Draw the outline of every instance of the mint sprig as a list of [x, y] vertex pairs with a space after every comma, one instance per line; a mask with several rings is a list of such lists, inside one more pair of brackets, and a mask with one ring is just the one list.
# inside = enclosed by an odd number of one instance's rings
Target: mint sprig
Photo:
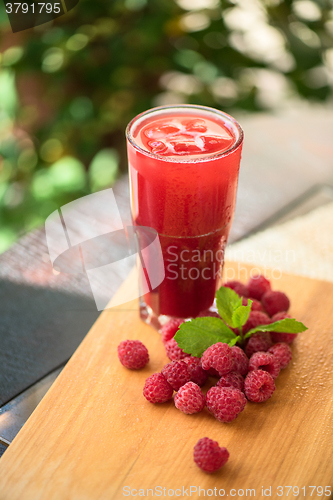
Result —
[[238, 338], [230, 328], [222, 321], [218, 318], [212, 317], [200, 317], [184, 323], [180, 325], [180, 327], [175, 336], [175, 339], [179, 347], [185, 352], [200, 358], [205, 350], [212, 345], [218, 342], [228, 343], [230, 345], [236, 344]]
[[236, 292], [230, 288], [221, 286], [221, 288], [217, 290], [215, 295], [216, 299], [216, 305], [219, 313], [226, 323], [232, 326], [232, 316], [235, 310], [242, 305], [242, 300]]
[[257, 327], [252, 329], [244, 335], [244, 339], [249, 338], [253, 334], [259, 331], [262, 332], [269, 332], [271, 331], [279, 333], [300, 333], [307, 330], [307, 327], [302, 323], [290, 318], [288, 318], [266, 325], [261, 325]]
[[[186, 353], [197, 357], [201, 357], [204, 351], [212, 345], [218, 342], [226, 343], [232, 346], [238, 343], [242, 345], [246, 339], [256, 332], [272, 331], [282, 333], [298, 333], [303, 332], [308, 329], [304, 324], [293, 319], [288, 318], [266, 325], [261, 325], [254, 328], [245, 334], [243, 334], [242, 328], [246, 323], [249, 317], [251, 310], [252, 301], [248, 298], [248, 306], [242, 306], [242, 300], [235, 291], [227, 287], [222, 287], [216, 293], [216, 303], [218, 311], [222, 319], [211, 317], [202, 317], [193, 319], [182, 324], [176, 334], [175, 339], [179, 347]], [[239, 333], [237, 336], [232, 329], [237, 329]]]
[[222, 286], [216, 293], [216, 303], [218, 311], [221, 317], [230, 327], [235, 328], [239, 328], [243, 326], [247, 321], [249, 317], [251, 310], [252, 301], [248, 299], [248, 305], [243, 307], [242, 300], [236, 292], [230, 288]]

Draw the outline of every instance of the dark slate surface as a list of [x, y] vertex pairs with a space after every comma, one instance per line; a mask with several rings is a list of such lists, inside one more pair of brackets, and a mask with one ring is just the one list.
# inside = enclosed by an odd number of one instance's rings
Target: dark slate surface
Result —
[[[44, 376], [68, 360], [100, 314], [97, 310], [86, 275], [54, 274], [49, 258], [44, 228], [24, 236], [11, 249], [0, 256], [0, 407]], [[116, 184], [114, 191], [124, 224], [129, 222], [128, 181], [125, 177]], [[114, 293], [125, 278], [129, 270], [123, 266], [118, 275], [114, 275], [112, 286]]]
[[0, 405], [4, 404], [20, 392], [68, 359], [74, 351], [99, 315], [93, 299], [76, 294], [70, 291], [51, 290], [46, 288], [14, 283], [7, 280], [0, 280], [0, 337], [1, 341], [0, 360], [1, 365], [0, 382]]
[[0, 444], [0, 457], [2, 456], [5, 451], [6, 451], [7, 447], [1, 443]]

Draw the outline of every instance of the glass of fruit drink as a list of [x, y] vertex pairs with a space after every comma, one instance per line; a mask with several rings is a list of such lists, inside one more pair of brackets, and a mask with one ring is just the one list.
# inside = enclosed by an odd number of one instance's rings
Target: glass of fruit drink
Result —
[[157, 232], [162, 251], [165, 276], [162, 282], [141, 297], [141, 316], [147, 321], [164, 322], [165, 316], [184, 318], [198, 316], [212, 306], [224, 260], [224, 252], [231, 226], [235, 207], [239, 168], [243, 139], [243, 131], [237, 122], [229, 115], [211, 108], [194, 105], [179, 105], [155, 108], [147, 111], [134, 118], [127, 127], [127, 138], [132, 217], [134, 226], [145, 226]]

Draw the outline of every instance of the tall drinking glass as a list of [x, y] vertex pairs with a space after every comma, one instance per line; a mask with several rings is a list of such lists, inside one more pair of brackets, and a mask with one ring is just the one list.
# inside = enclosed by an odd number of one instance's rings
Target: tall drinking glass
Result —
[[[134, 225], [147, 227], [157, 232], [162, 251], [165, 276], [163, 281], [141, 297], [141, 317], [148, 322], [163, 323], [167, 317], [185, 318], [198, 316], [211, 307], [224, 263], [224, 252], [231, 226], [235, 207], [239, 168], [243, 139], [243, 132], [239, 124], [229, 115], [211, 108], [194, 105], [180, 105], [155, 108], [138, 115], [127, 125], [127, 138], [132, 218]], [[147, 259], [157, 258], [152, 256]]]

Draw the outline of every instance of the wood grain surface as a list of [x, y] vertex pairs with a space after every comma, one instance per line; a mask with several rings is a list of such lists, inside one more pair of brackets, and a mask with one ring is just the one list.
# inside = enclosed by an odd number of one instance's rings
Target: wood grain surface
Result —
[[[274, 281], [274, 288], [287, 292], [292, 300], [291, 314], [310, 328], [299, 335], [293, 346], [293, 362], [279, 376], [276, 382], [277, 389], [270, 400], [262, 404], [248, 403], [243, 413], [230, 424], [219, 423], [206, 411], [192, 416], [184, 415], [174, 407], [173, 401], [160, 405], [152, 405], [143, 398], [142, 389], [146, 377], [162, 368], [167, 361], [158, 332], [139, 321], [137, 301], [104, 311], [56, 381], [4, 455], [0, 461], [0, 500], [101, 500], [122, 499], [132, 489], [151, 497], [156, 486], [166, 488], [164, 497], [171, 498], [170, 488], [183, 498], [183, 486], [189, 495], [191, 486], [204, 489], [224, 489], [227, 495], [241, 498], [248, 489], [255, 489], [256, 497], [262, 498], [262, 487], [271, 489], [271, 498], [278, 499], [277, 487], [287, 485], [305, 487], [306, 496], [301, 489], [299, 498], [328, 498], [315, 492], [311, 496], [309, 486], [332, 486], [333, 437], [332, 406], [333, 372], [332, 365], [333, 345], [330, 339], [333, 329], [333, 285], [295, 276], [285, 275]], [[205, 474], [196, 467], [192, 458], [193, 445], [204, 435], [214, 439], [230, 451], [230, 459], [222, 470], [212, 475]], [[120, 341], [128, 338], [142, 340], [149, 349], [151, 361], [142, 371], [132, 372], [121, 366], [117, 358], [116, 348]], [[242, 265], [241, 276], [244, 280], [249, 269]], [[133, 275], [123, 286], [130, 286], [136, 281]], [[192, 498], [199, 498], [199, 494], [192, 489]], [[228, 268], [238, 269], [238, 264], [228, 264]], [[235, 495], [233, 489], [245, 491]]]

